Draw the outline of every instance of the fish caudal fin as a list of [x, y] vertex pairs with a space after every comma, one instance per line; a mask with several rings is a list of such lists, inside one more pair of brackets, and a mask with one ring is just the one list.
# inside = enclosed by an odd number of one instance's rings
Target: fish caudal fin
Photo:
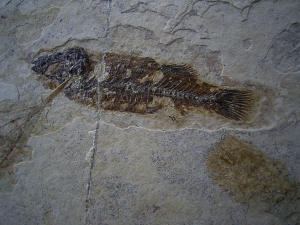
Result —
[[250, 91], [232, 90], [224, 89], [220, 89], [214, 93], [214, 103], [212, 109], [217, 113], [229, 119], [237, 121], [250, 123], [256, 118], [259, 113], [260, 107], [260, 97], [255, 95]]

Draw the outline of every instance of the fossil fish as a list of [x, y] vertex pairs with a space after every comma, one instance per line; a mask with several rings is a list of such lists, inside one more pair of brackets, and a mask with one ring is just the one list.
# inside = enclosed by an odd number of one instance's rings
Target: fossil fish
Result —
[[[183, 115], [187, 114], [191, 110], [197, 108], [202, 108], [234, 121], [247, 122], [251, 121], [251, 113], [257, 99], [252, 91], [223, 88], [218, 87], [201, 81], [193, 68], [187, 65], [161, 65], [153, 59], [110, 53], [103, 54], [101, 58], [97, 60], [93, 60], [93, 55], [88, 53], [82, 48], [71, 48], [61, 52], [57, 52], [43, 56], [32, 62], [34, 65], [31, 69], [41, 76], [48, 87], [54, 88], [71, 77], [77, 77], [65, 86], [64, 93], [70, 99], [88, 105], [95, 106], [99, 103], [102, 108], [106, 110], [124, 111], [145, 114], [154, 113], [167, 106], [171, 103], [174, 109], [179, 111]], [[101, 73], [105, 75], [105, 79], [100, 80], [99, 75], [95, 71], [96, 65], [101, 61], [104, 66]]]

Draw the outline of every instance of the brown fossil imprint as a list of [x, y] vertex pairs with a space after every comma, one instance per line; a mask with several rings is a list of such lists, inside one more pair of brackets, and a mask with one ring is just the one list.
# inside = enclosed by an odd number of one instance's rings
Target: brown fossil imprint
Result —
[[[68, 79], [72, 78], [64, 89], [65, 95], [70, 99], [83, 104], [94, 106], [100, 105], [102, 109], [109, 110], [132, 112], [142, 114], [149, 114], [154, 113], [170, 105], [170, 104], [183, 115], [187, 114], [191, 110], [198, 108], [203, 108], [234, 121], [249, 122], [252, 117], [251, 113], [258, 98], [251, 91], [222, 88], [203, 82], [198, 78], [198, 74], [190, 66], [184, 65], [160, 65], [153, 59], [110, 53], [106, 53], [101, 56], [100, 60], [93, 60], [93, 55], [88, 53], [82, 48], [71, 48], [61, 52], [57, 52], [43, 56], [32, 62], [34, 65], [31, 69], [39, 74], [49, 88], [54, 88]], [[95, 73], [97, 64], [102, 66], [101, 72]], [[106, 78], [100, 81], [101, 76]]]

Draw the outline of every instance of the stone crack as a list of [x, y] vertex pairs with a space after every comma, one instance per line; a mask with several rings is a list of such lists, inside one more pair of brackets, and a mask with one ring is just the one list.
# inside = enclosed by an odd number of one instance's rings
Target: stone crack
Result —
[[[92, 157], [91, 155], [90, 167], [88, 183], [87, 187], [86, 204], [86, 224], [89, 224], [88, 219], [89, 221], [89, 214], [91, 202], [91, 190], [92, 184], [93, 178], [92, 180], [93, 173], [93, 169], [95, 161], [95, 156], [97, 151], [99, 150], [97, 142], [99, 134], [99, 129], [101, 118], [101, 106], [102, 92], [99, 85], [98, 86], [98, 108], [98, 112], [96, 128], [95, 134], [93, 142]], [[107, 44], [109, 31], [110, 29], [110, 24], [111, 4], [111, 0], [108, 0], [107, 3], [108, 3], [106, 13], [107, 11], [107, 15], [106, 24], [104, 28], [105, 34], [105, 47]], [[103, 78], [105, 72], [106, 71], [102, 70], [101, 75]], [[103, 63], [104, 61], [104, 57], [103, 55], [102, 62]]]

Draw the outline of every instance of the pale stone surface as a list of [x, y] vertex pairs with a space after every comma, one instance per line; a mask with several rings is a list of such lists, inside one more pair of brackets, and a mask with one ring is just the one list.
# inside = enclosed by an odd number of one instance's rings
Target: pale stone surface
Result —
[[32, 149], [32, 160], [20, 163], [14, 167], [17, 183], [11, 193], [1, 193], [1, 224], [53, 224], [53, 222], [60, 224], [84, 224], [86, 215], [86, 188], [89, 178], [89, 165], [85, 158], [86, 152], [81, 150], [93, 147], [93, 137], [88, 131], [94, 130], [95, 126], [87, 121], [76, 117], [73, 121], [64, 127], [56, 131], [44, 135], [32, 137], [28, 142], [28, 146]]
[[[39, 1], [3, 0], [0, 4], [0, 139], [1, 143], [0, 200], [0, 224], [296, 224], [300, 221], [299, 200], [284, 198], [278, 202], [269, 202], [251, 195], [249, 199], [239, 202], [229, 197], [232, 190], [221, 189], [211, 178], [206, 160], [210, 152], [229, 134], [256, 147], [270, 158], [281, 162], [289, 172], [291, 181], [299, 188], [300, 154], [299, 143], [300, 89], [299, 84], [300, 4], [298, 0], [278, 1], [239, 1], [227, 0], [221, 1], [173, 0], [159, 1], [137, 0], [97, 1], [59, 1], [43, 0]], [[249, 124], [232, 123], [209, 114], [187, 115], [184, 123], [179, 124], [171, 120], [172, 112], [147, 116], [116, 112], [107, 112], [75, 103], [60, 93], [48, 105], [42, 103], [52, 91], [44, 88], [31, 69], [31, 61], [50, 52], [62, 50], [72, 46], [82, 47], [91, 53], [110, 52], [154, 58], [159, 63], [175, 63], [192, 65], [203, 81], [223, 86], [251, 89], [262, 96], [260, 113], [254, 122]]]
[[12, 100], [17, 101], [18, 99], [18, 92], [15, 86], [11, 84], [6, 84], [0, 83], [0, 101], [8, 100]]

